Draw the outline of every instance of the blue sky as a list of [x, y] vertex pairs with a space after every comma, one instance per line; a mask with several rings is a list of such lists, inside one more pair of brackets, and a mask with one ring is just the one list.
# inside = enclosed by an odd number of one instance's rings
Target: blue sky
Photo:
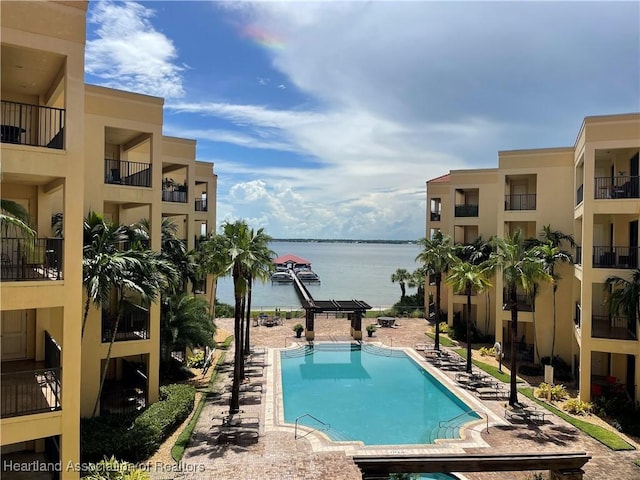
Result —
[[425, 182], [452, 169], [496, 167], [498, 150], [572, 145], [584, 116], [640, 111], [640, 2], [260, 2], [127, 2], [93, 1], [89, 3], [86, 60], [86, 82], [165, 97], [165, 134], [197, 139], [197, 159], [214, 163], [218, 179], [218, 221], [242, 218], [277, 238], [416, 239], [425, 235]]

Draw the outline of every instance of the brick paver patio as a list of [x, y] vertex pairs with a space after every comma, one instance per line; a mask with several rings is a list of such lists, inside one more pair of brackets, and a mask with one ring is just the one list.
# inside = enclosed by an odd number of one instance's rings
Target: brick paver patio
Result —
[[[249, 432], [227, 442], [218, 440], [218, 428], [214, 424], [228, 409], [228, 401], [216, 395], [207, 401], [182, 463], [167, 473], [155, 473], [154, 478], [261, 480], [265, 479], [342, 480], [359, 480], [362, 476], [349, 455], [381, 452], [379, 448], [349, 446], [343, 448], [316, 433], [295, 440], [292, 428], [280, 425], [273, 403], [276, 393], [276, 373], [273, 369], [275, 356], [271, 349], [290, 347], [297, 342], [304, 345], [304, 338], [296, 339], [291, 327], [296, 323], [305, 323], [299, 319], [287, 319], [281, 325], [270, 327], [260, 326], [251, 328], [252, 345], [266, 348], [264, 371], [257, 369], [250, 382], [262, 384], [262, 394], [257, 404], [255, 396], [247, 397], [247, 403], [241, 405], [244, 415], [260, 417], [259, 435]], [[486, 454], [536, 452], [584, 451], [593, 457], [585, 467], [585, 479], [592, 480], [612, 479], [631, 480], [640, 479], [640, 468], [633, 463], [640, 455], [639, 451], [614, 452], [550, 413], [544, 418], [549, 420], [540, 425], [512, 424], [503, 419], [505, 400], [479, 400], [465, 390], [454, 387], [462, 397], [486, 410], [490, 419], [490, 426], [487, 432], [484, 424], [473, 427], [462, 443], [418, 447], [421, 453], [482, 453]], [[378, 329], [374, 338], [364, 338], [364, 342], [377, 342], [394, 347], [410, 347], [430, 341], [425, 335], [427, 324], [424, 319], [403, 319], [397, 319], [398, 327]], [[316, 316], [316, 341], [349, 341], [349, 321], [328, 315]], [[489, 480], [498, 479], [533, 480], [533, 472], [501, 472], [497, 473], [467, 473], [458, 477], [472, 480]], [[215, 385], [223, 394], [230, 390], [233, 355], [229, 350]], [[218, 327], [233, 332], [233, 319], [218, 319]], [[453, 374], [438, 372], [433, 372], [446, 382], [452, 383]], [[382, 453], [403, 453], [403, 448], [396, 450], [382, 450]], [[363, 328], [369, 322], [363, 319]]]

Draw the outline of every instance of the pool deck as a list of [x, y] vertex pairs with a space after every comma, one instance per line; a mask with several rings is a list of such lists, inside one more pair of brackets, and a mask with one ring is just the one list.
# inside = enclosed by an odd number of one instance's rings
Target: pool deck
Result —
[[[468, 391], [455, 385], [453, 372], [445, 372], [429, 366], [429, 370], [475, 410], [486, 413], [489, 418], [489, 430], [484, 419], [468, 428], [462, 441], [442, 441], [435, 445], [401, 446], [365, 446], [357, 442], [332, 442], [322, 434], [315, 432], [296, 440], [292, 427], [284, 424], [281, 409], [273, 407], [281, 402], [278, 379], [279, 360], [274, 349], [289, 348], [305, 344], [304, 338], [296, 339], [291, 328], [300, 319], [287, 319], [282, 325], [251, 327], [251, 344], [266, 348], [263, 358], [265, 367], [252, 370], [251, 383], [261, 385], [262, 396], [246, 396], [246, 403], [241, 406], [244, 415], [260, 418], [259, 430], [243, 432], [231, 441], [219, 441], [217, 421], [228, 409], [228, 402], [214, 396], [207, 401], [181, 464], [163, 473], [160, 468], [152, 477], [156, 480], [172, 478], [194, 480], [220, 479], [249, 480], [267, 479], [342, 480], [361, 480], [360, 471], [351, 459], [351, 455], [402, 454], [480, 454], [584, 451], [593, 457], [585, 467], [585, 480], [609, 479], [614, 471], [616, 480], [639, 479], [640, 469], [632, 463], [640, 456], [640, 451], [614, 452], [549, 412], [542, 424], [511, 423], [504, 419], [505, 400], [481, 400]], [[392, 348], [411, 348], [417, 344], [430, 342], [425, 335], [428, 323], [423, 319], [402, 319], [397, 320], [398, 328], [379, 328], [373, 338], [364, 337], [363, 342], [379, 343]], [[316, 341], [350, 341], [348, 320], [323, 315], [316, 317]], [[500, 472], [496, 473], [468, 473], [459, 477], [471, 480], [495, 480], [500, 479], [531, 480], [534, 472]], [[215, 385], [222, 393], [230, 391], [233, 355], [229, 350]], [[233, 319], [218, 319], [218, 327], [233, 332]], [[428, 364], [412, 350], [407, 350], [419, 363]], [[521, 402], [528, 403], [527, 399], [520, 395]]]

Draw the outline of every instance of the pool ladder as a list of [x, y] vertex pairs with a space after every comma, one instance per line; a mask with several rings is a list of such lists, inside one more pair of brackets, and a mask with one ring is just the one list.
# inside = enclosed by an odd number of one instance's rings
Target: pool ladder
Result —
[[[306, 412], [305, 414], [298, 416], [295, 421], [294, 439], [303, 438], [315, 431], [326, 431], [331, 428], [330, 424], [324, 422], [320, 420], [316, 417]], [[322, 425], [322, 427], [313, 429], [305, 434], [299, 437], [297, 433], [298, 431], [298, 424], [300, 419], [305, 418], [303, 417], [307, 417], [311, 418], [317, 422]]]
[[480, 417], [481, 419], [483, 415], [486, 419], [486, 431], [489, 432], [489, 418], [487, 412], [479, 412], [475, 410], [471, 409], [460, 414], [448, 420], [440, 421], [437, 427], [432, 430], [429, 435], [429, 443], [434, 443], [434, 439], [441, 438], [437, 435], [442, 431], [446, 433], [444, 438], [450, 438], [446, 434], [450, 429], [454, 432], [459, 431], [460, 425], [451, 423], [460, 418], [469, 414], [474, 413]]

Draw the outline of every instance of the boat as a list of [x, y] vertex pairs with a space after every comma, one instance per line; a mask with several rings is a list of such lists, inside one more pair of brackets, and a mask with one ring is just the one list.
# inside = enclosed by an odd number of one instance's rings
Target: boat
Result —
[[298, 269], [295, 273], [300, 280], [304, 283], [319, 283], [320, 279], [318, 275], [311, 269]]
[[275, 272], [271, 275], [271, 279], [272, 283], [289, 283], [293, 281], [292, 274], [288, 271], [282, 270], [280, 270]]

